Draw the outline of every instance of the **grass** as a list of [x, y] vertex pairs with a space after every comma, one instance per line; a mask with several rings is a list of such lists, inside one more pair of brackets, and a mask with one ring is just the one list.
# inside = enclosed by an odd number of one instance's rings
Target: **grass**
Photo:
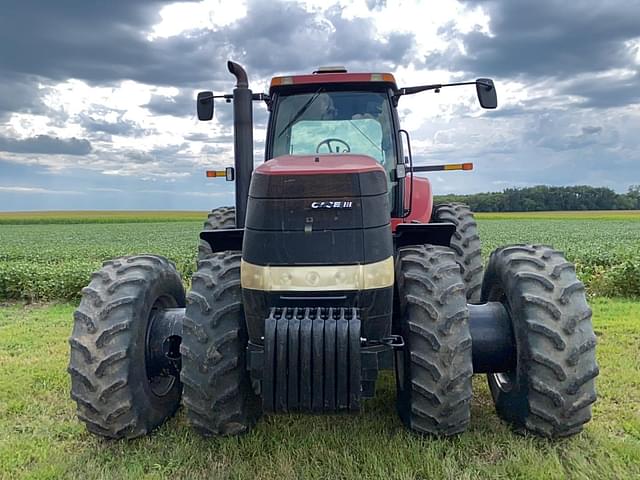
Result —
[[379, 383], [377, 398], [366, 402], [363, 413], [358, 416], [323, 417], [303, 416], [276, 416], [263, 418], [253, 432], [240, 438], [203, 439], [189, 429], [181, 413], [148, 437], [133, 441], [108, 442], [88, 434], [75, 418], [73, 402], [68, 398], [69, 382], [66, 370], [73, 304], [39, 305], [7, 304], [0, 308], [0, 478], [83, 478], [255, 478], [259, 479], [320, 478], [397, 478], [404, 479], [537, 478], [616, 479], [640, 477], [640, 302], [621, 299], [595, 299], [592, 304], [599, 344], [597, 353], [601, 369], [598, 385], [600, 399], [594, 409], [594, 419], [582, 434], [559, 442], [515, 435], [494, 413], [484, 378], [476, 377], [470, 430], [455, 439], [441, 440], [415, 436], [403, 429], [394, 411], [395, 388], [391, 375], [385, 375]]

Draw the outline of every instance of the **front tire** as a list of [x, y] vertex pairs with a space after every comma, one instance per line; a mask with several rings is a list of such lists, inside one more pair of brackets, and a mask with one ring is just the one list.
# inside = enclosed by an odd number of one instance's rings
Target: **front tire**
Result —
[[592, 327], [591, 312], [586, 300], [584, 285], [577, 278], [573, 264], [567, 262], [562, 253], [549, 247], [537, 245], [516, 245], [499, 248], [492, 253], [485, 274], [482, 291], [482, 301], [499, 301], [505, 304], [510, 314], [516, 346], [517, 367], [514, 371], [501, 374], [491, 374], [487, 377], [498, 415], [518, 429], [524, 429], [548, 438], [564, 437], [578, 433], [591, 418], [591, 405], [596, 401], [595, 378], [599, 372], [595, 356], [596, 338]]
[[396, 267], [401, 319], [401, 331], [405, 344], [402, 360], [396, 362], [398, 395], [397, 404], [399, 415], [407, 427], [419, 433], [447, 436], [457, 434], [465, 430], [470, 421], [471, 380], [473, 372], [471, 350], [472, 345], [468, 322], [469, 317], [461, 274], [453, 252], [447, 247], [421, 245], [399, 249]]
[[71, 348], [68, 371], [71, 377], [71, 398], [77, 403], [77, 415], [90, 432], [108, 438], [134, 438], [147, 434], [175, 413], [179, 405], [182, 386], [177, 376], [150, 374], [148, 341], [154, 320], [154, 309], [185, 307], [185, 294], [181, 279], [173, 264], [163, 257], [148, 255], [139, 255], [119, 258], [105, 262], [102, 269], [93, 274], [90, 284], [84, 289], [80, 305], [74, 313], [73, 331], [69, 341]]
[[195, 429], [205, 436], [242, 434], [250, 430], [261, 414], [261, 399], [254, 393], [246, 366], [246, 352], [248, 337], [242, 300], [242, 291], [240, 283], [240, 252], [219, 252], [198, 262], [198, 270], [192, 277], [192, 290], [188, 293], [181, 348], [182, 360], [181, 378], [184, 385], [183, 401], [188, 420]]

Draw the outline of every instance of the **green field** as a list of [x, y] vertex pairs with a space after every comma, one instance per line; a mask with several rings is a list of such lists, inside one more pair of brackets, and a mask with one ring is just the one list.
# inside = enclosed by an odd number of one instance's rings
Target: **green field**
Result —
[[[0, 300], [46, 301], [60, 299], [77, 299], [81, 288], [87, 284], [91, 272], [99, 268], [103, 260], [117, 256], [138, 253], [156, 253], [166, 256], [175, 262], [187, 281], [194, 269], [199, 230], [206, 215], [202, 212], [30, 212], [28, 213], [0, 213]], [[478, 219], [485, 257], [497, 246], [512, 243], [539, 243], [550, 244], [564, 251], [569, 259], [576, 263], [578, 274], [593, 295], [622, 296], [640, 296], [640, 211], [613, 212], [539, 212], [529, 213], [479, 214]]]
[[323, 417], [305, 416], [274, 416], [263, 418], [253, 432], [240, 438], [203, 439], [189, 428], [182, 413], [148, 437], [133, 441], [105, 441], [88, 434], [75, 417], [75, 405], [69, 398], [69, 380], [65, 370], [68, 359], [68, 339], [74, 305], [34, 306], [15, 305], [0, 307], [0, 479], [28, 478], [41, 479], [75, 478], [84, 479], [156, 478], [341, 479], [345, 478], [452, 479], [491, 478], [514, 479], [588, 479], [640, 479], [640, 301], [596, 299], [593, 303], [601, 375], [598, 380], [599, 402], [594, 405], [594, 419], [579, 436], [556, 442], [516, 435], [495, 415], [484, 377], [475, 377], [471, 424], [467, 432], [455, 438], [444, 440], [418, 437], [404, 430], [394, 411], [395, 387], [391, 375], [382, 376], [376, 399], [365, 402], [364, 411], [358, 416]]
[[128, 211], [58, 211], [6, 212], [0, 212], [0, 224], [73, 224], [84, 223], [131, 223], [199, 221], [206, 216], [206, 212], [194, 211]]

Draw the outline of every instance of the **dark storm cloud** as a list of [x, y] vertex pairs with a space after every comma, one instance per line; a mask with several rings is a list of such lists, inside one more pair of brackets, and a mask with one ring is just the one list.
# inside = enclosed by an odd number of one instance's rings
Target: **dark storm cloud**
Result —
[[581, 102], [581, 106], [587, 107], [604, 108], [617, 107], [640, 103], [640, 70], [636, 70], [635, 75], [624, 77], [588, 78], [569, 82], [569, 83], [559, 89], [560, 93], [576, 95], [582, 98]]
[[627, 68], [634, 65], [636, 52], [625, 43], [640, 36], [640, 0], [633, 0], [568, 2], [564, 0], [542, 0], [533, 2], [528, 0], [490, 1], [467, 0], [463, 2], [470, 6], [481, 5], [489, 15], [491, 35], [475, 30], [465, 34], [459, 33], [451, 23], [440, 32], [445, 38], [462, 40], [465, 48], [464, 54], [451, 42], [451, 47], [444, 52], [431, 55], [426, 60], [427, 65], [478, 74], [489, 73], [497, 77], [521, 77], [525, 79], [544, 77], [565, 77], [584, 72], [600, 72], [615, 68]]
[[276, 72], [298, 72], [307, 71], [319, 65], [342, 63], [348, 66], [377, 68], [392, 67], [409, 59], [414, 43], [414, 35], [407, 33], [394, 33], [383, 39], [377, 38], [375, 24], [370, 18], [343, 18], [341, 7], [333, 6], [328, 8], [320, 18], [315, 12], [308, 11], [300, 4], [289, 2], [271, 2], [251, 1], [248, 6], [247, 16], [237, 21], [222, 32], [237, 54], [241, 52], [240, 60], [246, 62], [251, 71], [266, 76]]
[[77, 155], [81, 156], [88, 155], [92, 150], [91, 143], [85, 139], [79, 139], [74, 137], [66, 139], [63, 139], [46, 135], [36, 135], [38, 136], [22, 139], [14, 139], [3, 136], [0, 136], [0, 151], [15, 153], [42, 154], [54, 154]]
[[195, 95], [190, 91], [181, 91], [180, 93], [174, 96], [152, 95], [151, 99], [145, 106], [151, 113], [159, 115], [167, 115], [179, 117], [191, 117], [196, 115], [196, 104]]
[[589, 135], [596, 134], [602, 132], [602, 127], [598, 126], [585, 126], [581, 128], [583, 135]]
[[236, 22], [213, 30], [194, 30], [181, 35], [151, 41], [147, 38], [153, 26], [160, 20], [159, 10], [171, 0], [117, 0], [106, 2], [32, 0], [4, 0], [0, 20], [0, 69], [4, 77], [0, 83], [0, 117], [5, 118], [12, 112], [34, 110], [40, 107], [36, 84], [52, 84], [74, 78], [86, 81], [92, 85], [112, 85], [128, 79], [151, 85], [174, 86], [183, 89], [178, 96], [167, 98], [154, 96], [147, 107], [154, 113], [190, 117], [194, 108], [190, 90], [196, 88], [228, 89], [234, 80], [226, 69], [226, 59], [232, 58], [243, 63], [252, 79], [267, 77], [277, 72], [304, 72], [322, 64], [342, 63], [361, 68], [384, 68], [407, 62], [414, 45], [413, 34], [393, 33], [384, 38], [378, 38], [373, 20], [361, 18], [343, 19], [341, 8], [334, 6], [322, 12], [311, 12], [295, 2], [248, 1], [247, 15]]
[[41, 96], [48, 92], [48, 88], [39, 88], [39, 82], [38, 78], [28, 75], [17, 75], [7, 71], [3, 71], [0, 80], [0, 122], [6, 120], [12, 113], [16, 112], [34, 114], [42, 114], [48, 111], [47, 106], [41, 101]]
[[135, 137], [143, 135], [147, 131], [138, 124], [130, 120], [126, 120], [121, 117], [116, 121], [112, 122], [100, 119], [97, 119], [89, 115], [83, 114], [79, 115], [79, 124], [84, 127], [87, 132], [92, 133], [104, 134], [122, 136], [133, 136]]
[[164, 0], [117, 0], [106, 2], [37, 0], [33, 1], [9, 0], [3, 2], [0, 24], [0, 70], [18, 75], [34, 75], [58, 81], [74, 78], [84, 79], [94, 84], [104, 84], [125, 79], [131, 79], [150, 84], [183, 84], [210, 78], [213, 65], [205, 49], [207, 41], [198, 35], [174, 37], [149, 41], [146, 37], [151, 26], [160, 19], [158, 14], [162, 6], [171, 2]]
[[194, 30], [188, 34], [150, 41], [147, 37], [153, 24], [158, 23], [160, 7], [172, 2], [165, 0], [92, 2], [39, 0], [35, 1], [9, 0], [4, 2], [0, 19], [0, 70], [17, 75], [32, 75], [59, 81], [77, 77], [93, 84], [104, 84], [130, 79], [154, 85], [197, 85], [212, 79], [231, 80], [224, 61], [229, 55], [244, 61], [254, 73], [269, 74], [276, 70], [306, 69], [317, 62], [338, 61], [398, 63], [405, 58], [414, 41], [412, 34], [393, 34], [383, 40], [377, 39], [375, 26], [370, 19], [344, 19], [340, 8], [331, 7], [324, 14], [324, 19], [293, 2], [249, 1], [247, 16], [230, 25], [214, 30]]

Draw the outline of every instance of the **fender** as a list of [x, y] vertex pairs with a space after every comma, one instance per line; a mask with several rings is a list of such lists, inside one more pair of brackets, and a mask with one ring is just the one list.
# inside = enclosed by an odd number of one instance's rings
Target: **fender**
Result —
[[430, 221], [432, 212], [433, 200], [431, 185], [429, 179], [422, 177], [414, 176], [413, 195], [413, 201], [410, 196], [411, 190], [411, 173], [404, 180], [404, 204], [406, 209], [411, 203], [411, 212], [407, 218], [391, 218], [392, 229], [395, 233], [398, 224], [417, 222], [426, 224]]
[[212, 252], [233, 251], [242, 251], [242, 246], [244, 234], [244, 229], [220, 229], [218, 230], [207, 230], [201, 231], [199, 236], [201, 240], [205, 241], [210, 245]]
[[426, 244], [439, 245], [449, 247], [452, 235], [454, 234], [456, 228], [454, 224], [450, 223], [437, 223], [419, 224], [421, 223], [407, 224], [403, 224], [397, 225], [394, 238], [395, 249], [411, 245], [419, 245]]

